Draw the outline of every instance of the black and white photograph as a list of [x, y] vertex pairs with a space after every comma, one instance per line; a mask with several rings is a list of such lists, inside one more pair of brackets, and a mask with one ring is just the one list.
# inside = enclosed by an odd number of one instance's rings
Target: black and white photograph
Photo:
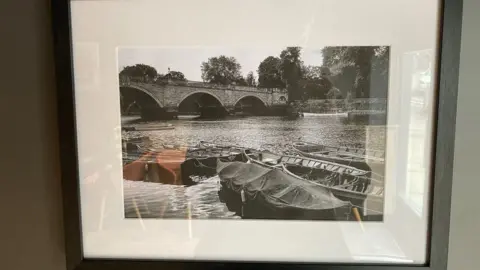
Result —
[[124, 216], [133, 219], [236, 219], [354, 221], [376, 222], [383, 221], [385, 185], [385, 159], [387, 128], [387, 102], [389, 91], [389, 68], [390, 46], [373, 46], [277, 47], [118, 47], [117, 54], [122, 141]]
[[455, 1], [307, 0], [301, 2], [270, 0], [95, 1], [70, 1], [58, 14], [57, 45], [59, 122], [61, 129], [62, 190], [69, 263], [84, 268], [120, 268], [205, 267], [250, 265], [280, 266], [304, 264], [335, 269], [363, 267], [402, 269], [412, 266], [435, 270], [446, 263], [450, 209], [457, 87], [457, 64], [460, 7]]

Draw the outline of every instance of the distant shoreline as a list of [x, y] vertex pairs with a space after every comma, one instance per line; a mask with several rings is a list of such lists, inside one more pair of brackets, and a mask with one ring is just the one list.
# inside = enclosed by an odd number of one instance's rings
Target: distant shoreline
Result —
[[[305, 117], [306, 116], [347, 116], [348, 112], [336, 112], [338, 113], [332, 112], [307, 112], [303, 111]], [[144, 122], [140, 116], [124, 115], [121, 116], [122, 125], [125, 124], [135, 123], [140, 122]], [[196, 118], [200, 116], [198, 115], [179, 115], [177, 120], [191, 120]], [[247, 118], [251, 116], [242, 116], [241, 116], [233, 115], [229, 117], [240, 118]], [[172, 120], [167, 120], [170, 121], [174, 121]]]

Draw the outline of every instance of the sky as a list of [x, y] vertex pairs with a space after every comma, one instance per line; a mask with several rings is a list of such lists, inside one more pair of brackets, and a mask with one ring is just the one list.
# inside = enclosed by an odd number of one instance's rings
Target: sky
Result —
[[[269, 56], [279, 56], [284, 47], [272, 48], [274, 47], [246, 48], [210, 47], [200, 47], [154, 47], [122, 48], [118, 48], [118, 71], [120, 72], [125, 66], [139, 64], [144, 64], [152, 66], [161, 74], [167, 73], [169, 68], [173, 71], [181, 71], [189, 81], [202, 81], [201, 74], [201, 63], [208, 60], [208, 58], [222, 55], [235, 57], [242, 67], [241, 71], [243, 76], [246, 76], [248, 72], [253, 71], [256, 77], [259, 77], [256, 71], [260, 62]], [[302, 59], [306, 65], [312, 65], [321, 66], [323, 61], [321, 52], [321, 48], [317, 49], [302, 50]]]

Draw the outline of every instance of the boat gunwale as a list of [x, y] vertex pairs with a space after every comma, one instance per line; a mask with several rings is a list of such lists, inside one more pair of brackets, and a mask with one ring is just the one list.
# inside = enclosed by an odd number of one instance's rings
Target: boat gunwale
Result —
[[[310, 180], [305, 179], [293, 173], [283, 164], [282, 163], [282, 167], [284, 171], [288, 174], [297, 178], [297, 179], [301, 179], [312, 182], [313, 184], [321, 186], [330, 190], [332, 190], [332, 192], [337, 191], [344, 193], [351, 194], [360, 195], [360, 197], [354, 197], [355, 199], [372, 198], [370, 197], [383, 199], [384, 196], [382, 195], [373, 194], [355, 191], [350, 190], [341, 188], [339, 188], [336, 186], [327, 186], [323, 184]], [[346, 196], [348, 195], [344, 195], [342, 196]]]
[[[282, 155], [269, 152], [270, 154], [280, 156], [280, 158], [286, 157], [298, 159], [309, 160], [311, 161], [323, 163], [335, 166], [338, 166], [347, 168], [353, 171], [357, 171], [363, 173], [357, 175], [343, 172], [342, 174], [348, 174], [354, 176], [363, 176], [367, 175], [372, 172], [370, 172], [365, 170], [359, 169], [355, 167], [344, 164], [341, 164], [329, 161], [321, 160], [313, 158], [302, 156]], [[249, 150], [251, 149], [245, 149], [244, 151], [244, 155], [250, 160], [261, 165], [270, 167], [272, 168], [280, 166], [282, 164], [274, 165], [270, 165], [263, 162], [250, 157], [245, 151]], [[262, 151], [256, 150], [257, 151], [261, 152]]]
[[[349, 194], [356, 195], [353, 199], [367, 199], [365, 198], [383, 199], [384, 195], [380, 195], [349, 190], [347, 189], [340, 188], [333, 186], [327, 186], [323, 184], [310, 180], [305, 179], [293, 173], [288, 169], [284, 163], [279, 164], [274, 166], [270, 165], [255, 159], [251, 157], [246, 153], [244, 153], [248, 160], [255, 163], [265, 167], [265, 166], [274, 169], [280, 168], [288, 174], [304, 181], [308, 181], [313, 183], [313, 184], [321, 186], [330, 190], [332, 190], [332, 192], [337, 191], [343, 195], [352, 198], [352, 196], [348, 196]], [[282, 157], [286, 156], [288, 157], [305, 159], [319, 162], [323, 162], [335, 165], [352, 168], [356, 170], [366, 172], [366, 175], [351, 175], [358, 177], [366, 177], [370, 178], [372, 182], [381, 182], [373, 177], [367, 177], [368, 172], [363, 170], [359, 169], [343, 164], [339, 164], [332, 162], [320, 160], [316, 160], [311, 158], [305, 157], [298, 157], [286, 155], [278, 155]], [[297, 166], [303, 166], [301, 165], [295, 164]], [[322, 169], [320, 168], [313, 168], [316, 169]], [[385, 191], [383, 189], [382, 193]], [[294, 164], [290, 164], [293, 166]], [[277, 155], [277, 154], [271, 153]]]
[[[333, 160], [340, 160], [346, 162], [363, 162], [368, 164], [367, 160], [372, 163], [383, 164], [385, 163], [385, 158], [376, 157], [363, 154], [363, 155], [354, 154], [353, 152], [340, 152], [348, 157], [331, 156], [323, 154], [317, 153], [319, 154], [313, 154], [312, 152], [308, 152], [304, 150], [299, 149], [296, 145], [298, 142], [294, 142], [292, 145], [293, 150], [298, 153], [304, 156], [312, 158], [315, 157], [332, 159]], [[299, 143], [303, 143], [314, 146], [327, 147], [329, 146], [306, 142], [301, 142]], [[375, 151], [383, 151], [381, 150], [368, 150], [360, 148], [346, 148], [354, 150]], [[340, 147], [334, 146], [335, 148], [340, 149]], [[360, 159], [362, 160], [354, 160], [354, 158]], [[335, 152], [335, 150], [331, 150], [330, 152]], [[385, 155], [385, 153], [382, 154]]]

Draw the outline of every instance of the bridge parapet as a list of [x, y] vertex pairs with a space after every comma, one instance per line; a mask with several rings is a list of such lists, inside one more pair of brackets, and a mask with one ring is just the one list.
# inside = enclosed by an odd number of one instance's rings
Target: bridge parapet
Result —
[[129, 85], [133, 83], [144, 83], [157, 85], [164, 86], [182, 86], [200, 88], [205, 88], [215, 90], [223, 90], [242, 91], [246, 92], [267, 93], [287, 93], [287, 89], [275, 88], [262, 88], [247, 86], [232, 85], [227, 85], [215, 84], [197, 81], [183, 81], [161, 80], [154, 80], [147, 78], [140, 77], [120, 76], [120, 85]]
[[267, 93], [278, 92], [282, 91], [282, 89], [272, 88], [260, 88], [247, 86], [229, 85], [221, 85], [195, 81], [170, 81], [166, 82], [163, 82], [163, 86], [164, 85], [187, 86], [189, 87], [204, 88], [224, 90], [242, 91], [251, 92], [258, 92]]

